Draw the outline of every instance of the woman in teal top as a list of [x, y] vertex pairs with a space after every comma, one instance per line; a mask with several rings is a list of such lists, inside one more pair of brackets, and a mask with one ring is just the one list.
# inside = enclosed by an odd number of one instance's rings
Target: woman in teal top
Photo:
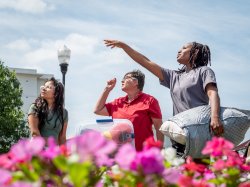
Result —
[[66, 133], [68, 121], [68, 113], [64, 106], [64, 86], [53, 77], [46, 82], [44, 86], [41, 86], [41, 90], [40, 95], [30, 107], [28, 114], [28, 122], [32, 137], [41, 136], [46, 139], [49, 137], [53, 137], [59, 145], [66, 143]]

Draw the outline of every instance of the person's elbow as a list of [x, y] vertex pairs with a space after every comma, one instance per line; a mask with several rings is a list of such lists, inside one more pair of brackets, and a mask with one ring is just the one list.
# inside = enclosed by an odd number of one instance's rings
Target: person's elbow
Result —
[[106, 115], [106, 113], [101, 109], [98, 110], [97, 108], [95, 111], [94, 109], [94, 114], [99, 115]]
[[99, 105], [95, 106], [94, 111], [93, 110], [94, 114], [101, 115], [103, 112], [105, 108], [105, 106], [97, 106]]
[[102, 108], [98, 108], [94, 109], [94, 113], [97, 115], [105, 116], [109, 116], [109, 114], [105, 106]]
[[93, 114], [99, 115], [100, 114], [100, 110], [96, 108], [95, 108], [93, 112], [95, 113]]

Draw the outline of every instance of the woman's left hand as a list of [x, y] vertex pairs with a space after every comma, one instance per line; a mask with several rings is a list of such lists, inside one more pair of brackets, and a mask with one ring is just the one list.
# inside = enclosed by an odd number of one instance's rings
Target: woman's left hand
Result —
[[224, 132], [224, 128], [222, 123], [220, 119], [218, 118], [220, 117], [214, 117], [216, 118], [211, 118], [211, 120], [210, 127], [215, 136], [221, 136]]

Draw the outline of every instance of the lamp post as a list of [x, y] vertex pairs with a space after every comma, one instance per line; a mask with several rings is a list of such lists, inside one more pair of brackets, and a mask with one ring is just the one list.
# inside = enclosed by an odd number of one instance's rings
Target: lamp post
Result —
[[61, 69], [62, 75], [63, 84], [65, 87], [65, 76], [67, 71], [68, 65], [70, 58], [71, 50], [64, 45], [62, 48], [58, 49], [58, 56], [59, 64]]

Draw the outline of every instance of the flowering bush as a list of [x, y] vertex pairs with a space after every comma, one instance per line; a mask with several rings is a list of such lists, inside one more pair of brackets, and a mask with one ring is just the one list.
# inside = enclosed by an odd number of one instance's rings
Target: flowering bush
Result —
[[233, 145], [224, 139], [215, 137], [207, 143], [202, 153], [209, 157], [200, 163], [194, 161], [189, 156], [186, 160], [176, 157], [175, 149], [169, 148], [161, 150], [161, 143], [155, 141], [151, 138], [146, 141], [144, 148], [141, 152], [136, 152], [131, 144], [125, 144], [119, 147], [112, 141], [107, 139], [98, 132], [90, 131], [82, 135], [68, 141], [66, 145], [58, 147], [53, 139], [49, 139], [46, 146], [44, 139], [40, 137], [29, 140], [21, 140], [13, 146], [8, 153], [0, 155], [0, 186], [5, 187], [71, 187], [94, 186], [98, 187], [105, 186], [117, 187], [115, 186], [128, 187], [154, 187], [158, 186], [162, 187], [166, 186], [173, 187], [233, 187], [237, 186], [242, 187], [250, 187], [250, 162], [236, 153], [232, 151]]

